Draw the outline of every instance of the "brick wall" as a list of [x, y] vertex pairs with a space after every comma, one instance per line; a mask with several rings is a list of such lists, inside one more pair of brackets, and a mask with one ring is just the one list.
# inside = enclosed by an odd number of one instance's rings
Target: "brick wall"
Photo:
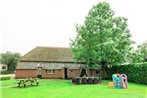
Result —
[[95, 76], [96, 74], [96, 70], [92, 69], [94, 70], [90, 69], [89, 68], [88, 73], [89, 78], [91, 76]]
[[61, 79], [62, 77], [62, 73], [63, 73], [62, 69], [57, 69], [56, 68], [55, 73], [46, 73], [44, 69], [42, 75], [42, 78], [46, 78], [47, 80], [47, 78], [54, 79]]
[[21, 78], [32, 77], [36, 77], [37, 76], [36, 72], [37, 74], [37, 70], [33, 69], [32, 70], [30, 69], [31, 70], [25, 69], [17, 69], [15, 74], [15, 78]]
[[[35, 68], [34, 70], [28, 69], [18, 69], [17, 68], [15, 77], [18, 78], [35, 77], [37, 77], [37, 71]], [[47, 78], [52, 79], [59, 79], [64, 78], [64, 72], [63, 71], [65, 70], [61, 69], [57, 69], [53, 72], [55, 73], [46, 73], [46, 71], [42, 69], [41, 71], [42, 75], [42, 79], [43, 78], [49, 79]], [[68, 74], [67, 72], [68, 78], [70, 78], [79, 77], [80, 75], [80, 70], [78, 69], [68, 69]], [[88, 76], [95, 76], [96, 74], [96, 70], [89, 70], [88, 72]]]
[[69, 69], [68, 72], [68, 77], [70, 78], [79, 77], [80, 75], [80, 74], [79, 70], [75, 69]]

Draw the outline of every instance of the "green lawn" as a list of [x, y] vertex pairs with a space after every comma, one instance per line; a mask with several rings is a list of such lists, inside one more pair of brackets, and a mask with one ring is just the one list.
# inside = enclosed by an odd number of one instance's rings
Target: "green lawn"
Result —
[[1, 85], [0, 84], [1, 90], [1, 98], [147, 98], [147, 86], [133, 83], [129, 83], [129, 88], [127, 89], [123, 89], [109, 88], [107, 84], [108, 82], [109, 81], [104, 81], [100, 84], [92, 85], [73, 85], [70, 80], [39, 80], [40, 83], [39, 86], [28, 86], [25, 88], [21, 87], [17, 87], [17, 81], [15, 80], [6, 80], [4, 81], [0, 81]]

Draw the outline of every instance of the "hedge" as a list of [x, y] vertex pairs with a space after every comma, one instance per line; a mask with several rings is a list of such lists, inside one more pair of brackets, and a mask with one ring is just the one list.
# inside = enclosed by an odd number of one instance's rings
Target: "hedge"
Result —
[[126, 74], [128, 78], [128, 81], [137, 83], [142, 84], [147, 84], [147, 62], [142, 63], [132, 64], [117, 66], [112, 66], [112, 67], [107, 69], [106, 72], [107, 70], [107, 76], [104, 78], [107, 79], [112, 80], [112, 74], [118, 73], [122, 74]]
[[7, 74], [13, 74], [15, 72], [13, 71], [1, 71], [1, 74], [4, 74], [2, 75]]
[[11, 77], [7, 77], [9, 76], [5, 77], [1, 77], [0, 81], [1, 79], [1, 81], [6, 80], [10, 80]]

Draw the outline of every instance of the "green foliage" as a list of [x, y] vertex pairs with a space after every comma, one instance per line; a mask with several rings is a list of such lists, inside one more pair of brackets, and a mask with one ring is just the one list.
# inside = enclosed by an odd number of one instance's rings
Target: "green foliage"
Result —
[[11, 77], [1, 77], [1, 81], [6, 80], [10, 80]]
[[146, 41], [140, 45], [139, 44], [136, 50], [132, 52], [132, 56], [131, 59], [132, 57], [132, 62], [135, 63], [137, 63], [145, 61], [147, 62], [147, 41]]
[[15, 72], [13, 71], [1, 71], [1, 74], [13, 74]]
[[136, 83], [147, 84], [147, 62], [143, 63], [138, 63], [126, 65], [116, 66], [112, 66], [112, 67], [107, 69], [107, 74], [108, 74], [106, 78], [107, 79], [113, 80], [112, 79], [112, 74], [118, 73], [122, 74], [126, 74], [128, 78], [128, 81], [135, 82]]
[[5, 52], [7, 53], [3, 53], [0, 55], [1, 57], [0, 56], [0, 61], [3, 65], [4, 64], [8, 66], [8, 70], [11, 71], [15, 70], [15, 68], [19, 60], [20, 56], [20, 55], [21, 54], [17, 53]]
[[111, 8], [109, 4], [105, 2], [100, 2], [100, 3], [96, 5], [91, 9], [86, 17], [84, 24], [85, 25], [76, 25], [77, 33], [78, 33], [76, 39], [71, 41], [71, 46], [74, 56], [75, 60], [82, 62], [84, 62], [91, 67], [103, 66], [110, 65], [114, 65], [121, 64], [125, 62], [129, 52], [130, 52], [131, 47], [130, 46], [132, 42], [130, 39], [130, 34], [127, 23], [127, 19], [123, 17], [116, 17], [114, 16], [114, 12]]

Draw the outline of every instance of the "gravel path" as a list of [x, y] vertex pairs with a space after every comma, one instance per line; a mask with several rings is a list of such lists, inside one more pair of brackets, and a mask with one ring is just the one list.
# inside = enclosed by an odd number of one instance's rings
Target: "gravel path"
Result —
[[15, 78], [15, 74], [11, 74], [3, 75], [0, 74], [0, 78], [3, 77], [8, 77]]

